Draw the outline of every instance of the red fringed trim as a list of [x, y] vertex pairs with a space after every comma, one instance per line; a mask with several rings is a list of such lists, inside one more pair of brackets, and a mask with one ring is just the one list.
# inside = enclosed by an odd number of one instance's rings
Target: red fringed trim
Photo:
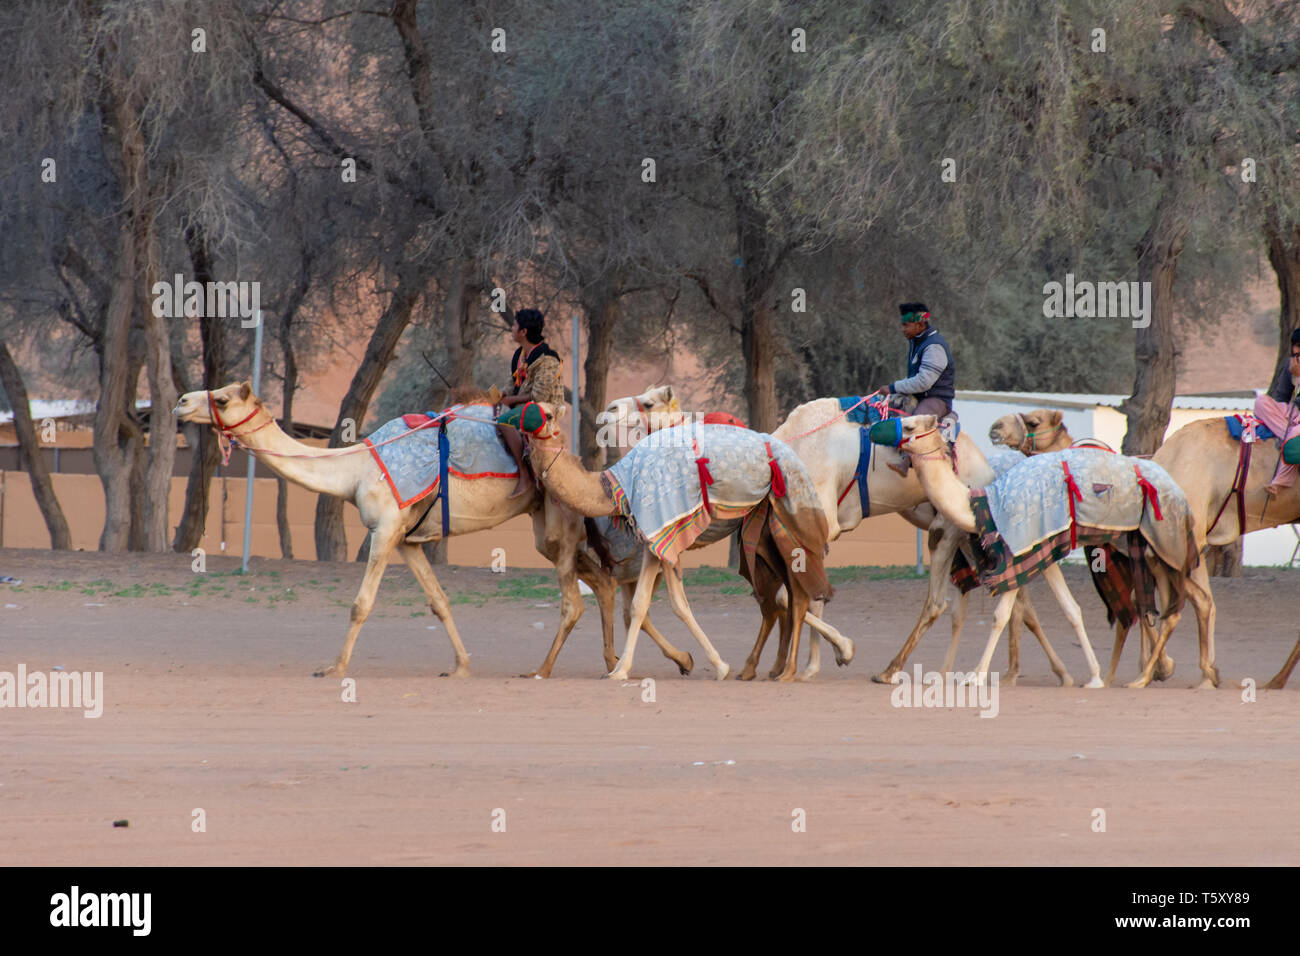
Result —
[[1144, 499], [1150, 502], [1152, 506], [1153, 512], [1157, 520], [1163, 520], [1163, 518], [1159, 504], [1158, 491], [1142, 474], [1136, 465], [1133, 467], [1138, 478], [1138, 483], [1142, 491]]
[[786, 484], [783, 473], [778, 463], [773, 456], [770, 444], [770, 442], [764, 444], [768, 453], [769, 465], [772, 475], [771, 484], [772, 490], [776, 497], [781, 498], [785, 497], [787, 493]]
[[1071, 536], [1070, 543], [1072, 550], [1077, 546], [1077, 527], [1075, 501], [1082, 502], [1082, 496], [1077, 483], [1071, 473], [1067, 462], [1061, 461], [1065, 477], [1071, 522], [1070, 532]]
[[701, 455], [697, 441], [693, 440], [694, 450], [697, 456], [695, 460], [697, 465], [704, 508], [707, 514], [712, 515], [707, 489], [708, 485], [714, 484], [714, 480], [707, 467], [709, 459]]

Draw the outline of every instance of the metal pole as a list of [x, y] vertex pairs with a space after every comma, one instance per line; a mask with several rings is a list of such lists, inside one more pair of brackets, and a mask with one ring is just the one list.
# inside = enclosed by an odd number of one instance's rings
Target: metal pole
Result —
[[[251, 546], [251, 532], [254, 490], [255, 456], [250, 453], [248, 457], [248, 463], [243, 540], [243, 551], [241, 573], [247, 573]], [[260, 380], [263, 331], [262, 313], [259, 308], [257, 315], [253, 361], [252, 387], [255, 396], [260, 396]]]
[[916, 575], [919, 577], [924, 575], [923, 562], [923, 543], [921, 530], [919, 528], [915, 530], [916, 552]]
[[571, 350], [572, 358], [572, 450], [574, 454], [580, 454], [580, 439], [579, 382], [579, 366], [580, 350], [579, 339], [580, 317], [575, 312], [572, 322], [572, 346]]

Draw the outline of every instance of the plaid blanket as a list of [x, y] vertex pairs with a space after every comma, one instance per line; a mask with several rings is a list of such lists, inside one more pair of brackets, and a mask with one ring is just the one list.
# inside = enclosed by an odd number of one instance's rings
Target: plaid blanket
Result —
[[709, 527], [716, 521], [740, 520], [768, 496], [779, 471], [792, 512], [813, 509], [821, 515], [820, 503], [805, 467], [789, 446], [769, 435], [725, 425], [688, 424], [656, 432], [634, 445], [621, 460], [603, 473], [603, 481], [624, 516], [630, 519], [642, 538], [660, 558], [674, 564], [682, 553], [696, 544], [718, 539], [723, 532]]
[[[1094, 585], [1107, 608], [1108, 620], [1130, 626], [1137, 620], [1139, 613], [1155, 613], [1155, 581], [1146, 560], [1147, 542], [1139, 530], [1121, 531], [1081, 525], [1077, 527], [1078, 542], [1084, 547]], [[1025, 553], [1014, 555], [994, 524], [985, 494], [980, 490], [971, 490], [971, 502], [978, 532], [970, 536], [970, 544], [975, 560], [974, 568], [960, 550], [954, 558], [951, 580], [964, 593], [982, 585], [996, 595], [1023, 587], [1050, 565], [1058, 562], [1072, 551], [1069, 531], [1063, 531], [1041, 542]], [[1180, 608], [1183, 597], [1181, 588], [1176, 598]], [[1100, 550], [1102, 561], [1095, 560]]]

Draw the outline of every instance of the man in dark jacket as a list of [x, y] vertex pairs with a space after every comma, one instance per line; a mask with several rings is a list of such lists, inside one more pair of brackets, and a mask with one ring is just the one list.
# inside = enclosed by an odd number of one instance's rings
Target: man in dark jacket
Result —
[[951, 350], [947, 342], [930, 324], [930, 312], [923, 302], [907, 302], [899, 305], [902, 332], [910, 340], [907, 364], [907, 377], [878, 389], [876, 394], [903, 394], [916, 396], [918, 403], [912, 415], [934, 415], [940, 419], [949, 413], [955, 393], [955, 369]]

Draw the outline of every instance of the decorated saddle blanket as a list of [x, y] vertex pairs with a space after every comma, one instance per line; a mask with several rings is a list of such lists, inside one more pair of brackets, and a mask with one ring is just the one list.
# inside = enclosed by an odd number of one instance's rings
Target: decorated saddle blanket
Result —
[[1241, 441], [1244, 432], [1252, 428], [1256, 439], [1264, 441], [1275, 439], [1276, 435], [1265, 423], [1249, 415], [1248, 420], [1241, 415], [1232, 415], [1224, 419], [1231, 437], [1235, 440]]
[[1139, 529], [1166, 562], [1181, 569], [1185, 562], [1185, 545], [1179, 520], [1161, 521], [1162, 510], [1176, 509], [1175, 519], [1187, 513], [1186, 497], [1165, 470], [1156, 463], [1091, 448], [1075, 448], [1034, 456], [1008, 470], [982, 490], [993, 524], [1012, 555], [1019, 556], [1075, 525], [1113, 531]]
[[1001, 446], [994, 446], [992, 450], [987, 454], [986, 459], [993, 471], [996, 479], [1002, 476], [1013, 467], [1028, 460], [1028, 456], [1017, 450]]
[[620, 461], [602, 474], [621, 514], [629, 518], [643, 541], [662, 559], [671, 563], [699, 541], [714, 520], [740, 519], [770, 494], [790, 498], [786, 509], [796, 512], [810, 508], [821, 511], [811, 478], [791, 447], [772, 436], [730, 426], [692, 423], [655, 432], [632, 447]]
[[493, 421], [491, 405], [479, 405], [457, 405], [438, 413], [405, 415], [385, 423], [364, 439], [399, 505], [405, 507], [422, 499], [437, 489], [440, 479], [439, 420], [447, 416], [448, 473], [465, 479], [518, 477], [514, 459], [503, 445]]

